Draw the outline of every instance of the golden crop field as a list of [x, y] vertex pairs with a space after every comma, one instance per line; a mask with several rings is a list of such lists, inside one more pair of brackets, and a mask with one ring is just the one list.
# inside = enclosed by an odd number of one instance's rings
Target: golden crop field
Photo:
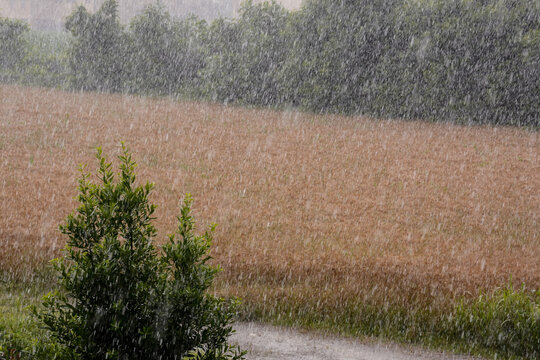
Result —
[[2, 85], [0, 89], [0, 269], [23, 275], [59, 253], [65, 242], [57, 227], [76, 206], [78, 164], [86, 163], [91, 172], [96, 168], [95, 151], [99, 145], [110, 159], [119, 154], [121, 141], [125, 141], [138, 164], [138, 180], [156, 183], [152, 199], [159, 207], [156, 213], [160, 242], [174, 229], [178, 205], [185, 192], [193, 193], [195, 216], [201, 230], [212, 221], [218, 224], [212, 255], [224, 270], [219, 279], [230, 292], [249, 299], [320, 297], [331, 307], [358, 298], [427, 303], [488, 290], [511, 282], [537, 288], [540, 283], [540, 133], [521, 129], [498, 127], [470, 127], [446, 124], [379, 120], [357, 117], [316, 115], [289, 111], [247, 109], [216, 104], [104, 94], [72, 93], [55, 90]]

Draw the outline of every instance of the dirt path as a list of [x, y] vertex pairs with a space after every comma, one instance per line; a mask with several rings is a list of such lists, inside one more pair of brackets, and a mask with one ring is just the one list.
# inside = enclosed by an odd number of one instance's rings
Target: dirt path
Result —
[[237, 333], [231, 338], [232, 342], [238, 343], [242, 348], [249, 351], [247, 360], [386, 360], [409, 360], [422, 359], [445, 360], [472, 360], [472, 357], [445, 354], [412, 347], [407, 347], [378, 343], [362, 343], [357, 340], [328, 336], [307, 332], [300, 332], [296, 330], [252, 323], [240, 323], [235, 326]]

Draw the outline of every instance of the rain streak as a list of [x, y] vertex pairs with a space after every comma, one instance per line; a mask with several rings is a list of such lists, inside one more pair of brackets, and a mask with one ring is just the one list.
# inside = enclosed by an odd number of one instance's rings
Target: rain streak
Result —
[[0, 0], [0, 359], [205, 359], [209, 360], [324, 359], [539, 359], [540, 351], [540, 0], [291, 0], [287, 1], [161, 0]]

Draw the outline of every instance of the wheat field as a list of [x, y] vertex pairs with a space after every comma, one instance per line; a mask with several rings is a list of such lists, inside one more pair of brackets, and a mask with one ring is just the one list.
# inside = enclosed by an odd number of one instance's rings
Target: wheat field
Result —
[[212, 255], [224, 270], [219, 277], [226, 291], [257, 301], [288, 296], [321, 298], [329, 308], [357, 298], [427, 303], [501, 287], [510, 281], [537, 289], [540, 283], [540, 138], [538, 132], [504, 127], [471, 127], [448, 124], [309, 114], [297, 112], [239, 108], [217, 104], [105, 94], [71, 93], [57, 90], [1, 85], [0, 94], [0, 269], [14, 276], [28, 274], [59, 253], [65, 242], [57, 227], [76, 206], [78, 164], [85, 163], [92, 172], [96, 168], [95, 149], [100, 145], [110, 159], [119, 154], [121, 141], [125, 141], [138, 165], [138, 180], [156, 183], [152, 199], [157, 206], [158, 243], [174, 230], [179, 202], [187, 191], [195, 197], [194, 212], [200, 231], [213, 221], [218, 224]]

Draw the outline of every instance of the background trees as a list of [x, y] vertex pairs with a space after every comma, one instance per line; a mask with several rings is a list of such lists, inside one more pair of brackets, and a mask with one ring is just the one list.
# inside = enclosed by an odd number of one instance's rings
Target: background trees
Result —
[[[69, 53], [71, 87], [79, 89], [177, 95], [252, 105], [297, 106], [310, 111], [366, 114], [379, 117], [417, 118], [468, 123], [488, 123], [538, 126], [540, 121], [538, 106], [540, 98], [540, 0], [339, 0], [306, 0], [299, 11], [289, 12], [274, 1], [260, 3], [244, 2], [237, 19], [219, 18], [210, 23], [191, 17], [175, 19], [160, 5], [149, 6], [126, 27], [119, 25], [116, 0], [107, 0], [99, 11], [91, 15], [81, 6], [67, 19], [66, 27], [72, 35]], [[23, 64], [25, 26], [19, 22], [2, 30], [11, 40], [2, 45], [17, 49], [2, 58], [4, 64]]]
[[245, 1], [241, 7], [240, 16], [237, 21], [229, 21], [225, 19], [219, 19], [213, 22], [210, 27], [207, 40], [208, 58], [208, 65], [204, 72], [205, 80], [207, 84], [206, 92], [211, 98], [221, 101], [232, 101], [247, 104], [270, 105], [280, 104], [281, 94], [279, 79], [279, 70], [286, 58], [287, 45], [284, 40], [283, 32], [287, 21], [288, 13], [283, 7], [274, 1], [256, 4], [251, 1]]
[[129, 36], [131, 37], [129, 58], [132, 66], [132, 75], [129, 80], [131, 89], [136, 92], [169, 94], [182, 93], [191, 93], [191, 89], [196, 89], [200, 86], [199, 72], [205, 65], [202, 43], [202, 38], [206, 31], [206, 22], [193, 17], [182, 19], [174, 19], [160, 5], [154, 5], [146, 8], [143, 12], [131, 21]]
[[5, 81], [9, 81], [13, 78], [14, 72], [18, 66], [20, 66], [25, 54], [25, 42], [24, 35], [30, 30], [29, 26], [21, 21], [4, 18], [0, 17], [0, 80]]
[[128, 71], [125, 60], [129, 40], [120, 24], [118, 16], [118, 3], [114, 0], [107, 0], [95, 14], [91, 14], [82, 6], [69, 16], [65, 23], [66, 29], [72, 34], [73, 39], [70, 51], [70, 63], [72, 87], [77, 89], [107, 91], [122, 91], [124, 87], [124, 80]]

